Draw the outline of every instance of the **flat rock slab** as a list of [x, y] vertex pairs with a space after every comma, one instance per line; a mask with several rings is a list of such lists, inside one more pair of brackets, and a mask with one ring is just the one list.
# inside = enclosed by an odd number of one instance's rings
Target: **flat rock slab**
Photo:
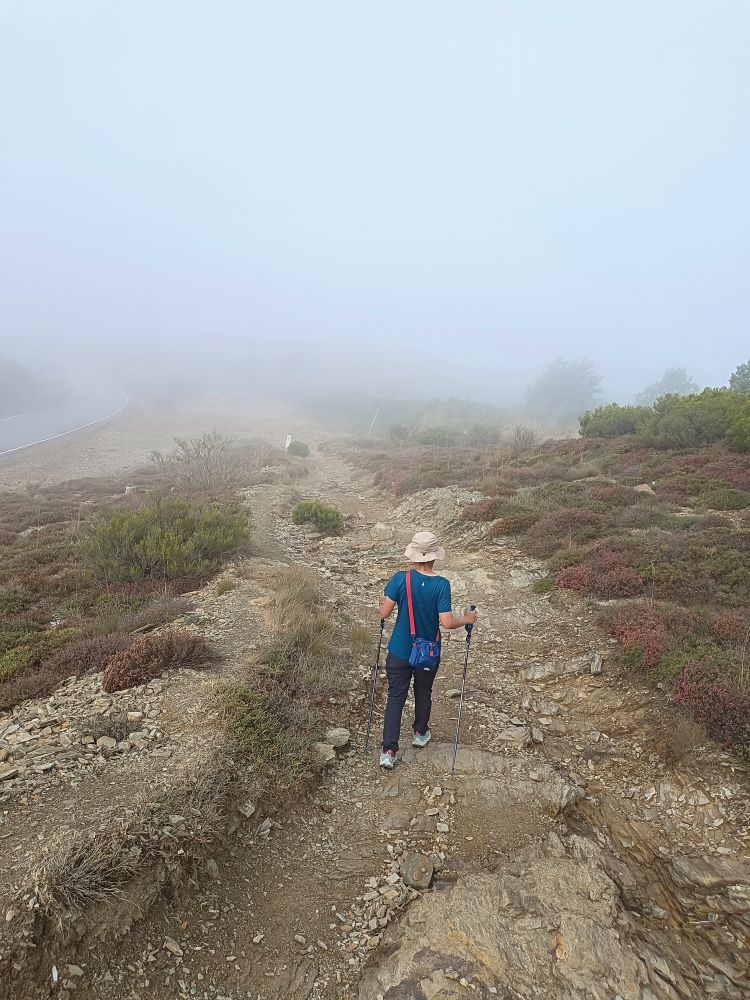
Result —
[[[530, 809], [541, 809], [551, 815], [560, 814], [576, 804], [584, 793], [582, 789], [564, 778], [550, 766], [538, 760], [507, 756], [466, 747], [459, 750], [454, 781], [458, 798], [477, 797], [498, 803], [510, 801], [528, 803]], [[420, 751], [410, 748], [404, 752], [401, 767], [417, 762], [433, 767], [438, 775], [450, 773], [453, 751], [453, 745], [433, 742]], [[468, 782], [461, 780], [470, 776], [472, 780]], [[404, 787], [407, 780], [402, 779]]]
[[505, 863], [496, 873], [465, 876], [447, 891], [428, 894], [412, 906], [398, 925], [387, 928], [378, 961], [366, 970], [360, 983], [359, 1000], [412, 1000], [416, 997], [451, 998], [494, 995], [558, 1000], [640, 998], [648, 996], [648, 971], [625, 935], [618, 889], [606, 873], [599, 848], [575, 836], [564, 843], [551, 833], [540, 854], [538, 848]]

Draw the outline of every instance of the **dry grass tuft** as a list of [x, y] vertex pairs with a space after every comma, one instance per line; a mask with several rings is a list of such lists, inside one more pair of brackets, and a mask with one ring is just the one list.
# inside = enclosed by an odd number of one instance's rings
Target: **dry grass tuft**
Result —
[[49, 846], [41, 859], [29, 870], [24, 891], [26, 897], [30, 890], [44, 915], [62, 924], [66, 919], [80, 913], [88, 906], [121, 895], [121, 885], [134, 875], [137, 867], [137, 855], [126, 848], [120, 835], [115, 831], [103, 833], [99, 831], [96, 835], [84, 836], [67, 833]]
[[96, 715], [91, 717], [78, 727], [82, 732], [93, 736], [95, 740], [101, 737], [110, 737], [115, 739], [119, 742], [127, 739], [129, 734], [142, 728], [142, 723], [128, 721], [128, 711], [122, 711], [112, 715]]
[[277, 624], [283, 623], [291, 612], [297, 615], [302, 611], [313, 612], [317, 606], [320, 598], [320, 583], [318, 575], [312, 570], [303, 566], [292, 566], [280, 573], [276, 582], [275, 604]]
[[707, 740], [707, 735], [702, 726], [685, 716], [680, 715], [674, 719], [665, 742], [664, 755], [667, 762], [675, 764], [680, 762], [699, 746]]
[[375, 641], [373, 637], [374, 630], [364, 625], [355, 623], [349, 627], [349, 641], [354, 652], [363, 655], [372, 649]]

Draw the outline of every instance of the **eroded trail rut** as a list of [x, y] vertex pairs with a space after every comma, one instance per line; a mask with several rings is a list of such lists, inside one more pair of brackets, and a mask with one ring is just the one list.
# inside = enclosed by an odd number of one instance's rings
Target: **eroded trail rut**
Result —
[[[351, 730], [351, 745], [340, 749], [311, 798], [291, 810], [239, 829], [233, 841], [211, 861], [199, 882], [158, 905], [120, 941], [91, 945], [75, 959], [84, 974], [74, 978], [75, 995], [86, 998], [222, 997], [393, 1000], [498, 996], [506, 998], [737, 998], [749, 996], [747, 935], [750, 931], [750, 857], [748, 847], [746, 778], [733, 759], [707, 746], [678, 765], [668, 765], [661, 748], [670, 719], [664, 700], [619, 678], [607, 661], [608, 644], [593, 626], [594, 610], [564, 596], [538, 597], [529, 586], [541, 569], [504, 540], [480, 545], [480, 529], [459, 523], [460, 508], [477, 497], [456, 487], [416, 494], [395, 507], [345, 464], [328, 455], [317, 455], [304, 492], [334, 502], [353, 517], [343, 538], [319, 541], [302, 529], [289, 529], [289, 490], [261, 485], [248, 492], [248, 503], [260, 511], [279, 560], [309, 564], [325, 577], [330, 602], [376, 632], [376, 596], [399, 563], [405, 542], [418, 527], [437, 531], [450, 551], [443, 570], [452, 582], [455, 608], [472, 601], [480, 610], [469, 672], [457, 774], [450, 778], [450, 758], [464, 648], [463, 631], [448, 643], [435, 685], [432, 743], [422, 752], [406, 747], [394, 773], [380, 772], [376, 755], [362, 755], [369, 662], [355, 663], [330, 708], [329, 724]], [[224, 643], [239, 662], [254, 626], [234, 622]], [[241, 614], [242, 591], [224, 605], [224, 619]], [[376, 748], [385, 694], [381, 676], [375, 732]]]

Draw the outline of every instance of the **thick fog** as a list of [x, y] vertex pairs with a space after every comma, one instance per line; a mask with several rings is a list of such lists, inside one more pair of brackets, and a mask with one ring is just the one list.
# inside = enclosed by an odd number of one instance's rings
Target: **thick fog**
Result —
[[669, 366], [684, 366], [699, 384], [721, 384], [750, 351], [750, 128], [750, 11], [745, 0], [635, 0], [629, 4], [428, 0], [378, 3], [228, 0], [103, 3], [99, 0], [5, 0], [0, 9], [1, 138], [0, 175], [0, 356], [85, 358], [129, 384], [144, 376], [177, 381], [187, 371], [214, 385], [225, 378], [289, 392], [332, 387], [456, 395], [503, 403], [555, 358], [589, 358], [604, 377], [604, 398], [629, 398]]

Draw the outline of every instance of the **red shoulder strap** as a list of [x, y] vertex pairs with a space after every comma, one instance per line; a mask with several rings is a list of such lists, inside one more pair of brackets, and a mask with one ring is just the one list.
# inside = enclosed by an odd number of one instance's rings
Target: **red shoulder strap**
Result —
[[410, 626], [410, 632], [413, 639], [416, 639], [416, 632], [411, 587], [411, 570], [406, 570], [406, 586], [407, 602]]

